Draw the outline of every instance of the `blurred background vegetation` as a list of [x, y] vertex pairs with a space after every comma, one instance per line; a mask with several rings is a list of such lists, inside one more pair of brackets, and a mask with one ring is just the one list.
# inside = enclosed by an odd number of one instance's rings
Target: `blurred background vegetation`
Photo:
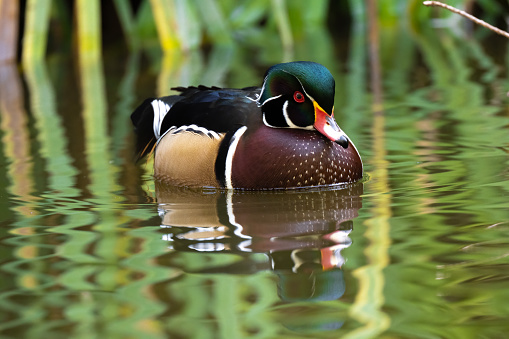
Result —
[[[234, 70], [241, 68], [242, 80], [251, 79], [258, 81], [257, 76], [268, 65], [301, 57], [303, 50], [314, 49], [316, 61], [330, 64], [332, 60], [320, 60], [321, 56], [331, 54], [325, 48], [330, 48], [330, 39], [338, 49], [345, 48], [352, 30], [357, 30], [358, 34], [367, 34], [366, 28], [382, 31], [400, 29], [412, 30], [433, 18], [435, 26], [448, 27], [460, 34], [473, 34], [473, 24], [444, 10], [425, 7], [420, 0], [369, 0], [365, 1], [345, 0], [337, 1], [317, 0], [310, 3], [304, 0], [134, 0], [72, 0], [0, 0], [0, 60], [22, 61], [25, 69], [51, 55], [68, 55], [78, 61], [95, 60], [101, 69], [104, 50], [116, 53], [117, 62], [138, 58], [141, 53], [152, 71], [159, 76], [158, 95], [168, 94], [170, 86], [200, 83], [222, 85], [228, 69], [233, 74], [240, 74]], [[449, 0], [448, 4], [480, 16], [485, 20], [505, 29], [504, 14], [508, 6], [507, 0]], [[234, 63], [242, 53], [240, 65]], [[229, 84], [237, 84], [234, 78]], [[490, 35], [485, 31], [478, 34]]]
[[[313, 51], [313, 59], [330, 67], [336, 61], [326, 58], [332, 52], [341, 58], [349, 41], [348, 37], [368, 34], [368, 29], [382, 32], [403, 29], [410, 32], [431, 21], [438, 27], [447, 27], [463, 36], [471, 35], [475, 30], [472, 23], [445, 10], [425, 7], [420, 0], [343, 0], [339, 1], [317, 0], [310, 3], [304, 0], [127, 0], [22, 0], [16, 1], [0, 0], [0, 60], [21, 61], [25, 70], [46, 57], [54, 55], [66, 55], [80, 62], [80, 73], [87, 72], [86, 63], [96, 64], [100, 75], [105, 53], [115, 54], [117, 66], [127, 61], [137, 64], [140, 54], [158, 80], [157, 95], [167, 94], [172, 86], [202, 83], [206, 85], [224, 85], [225, 77], [230, 76], [228, 84], [245, 86], [247, 79], [259, 84], [259, 75], [269, 64], [309, 57]], [[449, 0], [448, 4], [479, 16], [488, 22], [506, 28], [504, 13], [508, 7], [508, 0]], [[477, 32], [481, 36], [490, 36], [485, 28]], [[369, 39], [365, 42], [374, 45], [379, 43]], [[332, 42], [336, 51], [330, 51]], [[392, 37], [380, 35], [380, 39]]]
[[[212, 46], [228, 46], [239, 44], [249, 45], [261, 49], [256, 53], [263, 53], [263, 48], [280, 48], [284, 59], [291, 59], [293, 52], [309, 31], [327, 28], [335, 35], [345, 35], [356, 18], [363, 17], [366, 22], [371, 19], [367, 15], [370, 1], [375, 3], [375, 19], [383, 26], [396, 25], [403, 18], [414, 24], [424, 20], [429, 20], [431, 16], [444, 19], [436, 24], [472, 32], [472, 24], [443, 10], [434, 10], [424, 7], [420, 0], [392, 0], [366, 1], [344, 0], [339, 1], [317, 0], [310, 3], [304, 0], [141, 0], [78, 0], [74, 1], [64, 0], [0, 0], [0, 13], [2, 32], [2, 60], [13, 59], [20, 55], [28, 62], [56, 52], [74, 51], [78, 53], [92, 52], [100, 54], [101, 46], [112, 45], [132, 51], [143, 51], [153, 58], [161, 53], [188, 52], [200, 48], [208, 49]], [[488, 22], [505, 26], [503, 14], [508, 6], [507, 0], [448, 0], [448, 4], [480, 16]]]

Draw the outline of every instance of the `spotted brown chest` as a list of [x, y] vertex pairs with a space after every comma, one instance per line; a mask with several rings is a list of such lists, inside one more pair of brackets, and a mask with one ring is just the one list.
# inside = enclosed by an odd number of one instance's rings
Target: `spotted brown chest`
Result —
[[232, 163], [232, 183], [234, 187], [241, 187], [251, 189], [259, 189], [262, 182], [266, 188], [287, 188], [309, 186], [318, 186], [352, 182], [358, 180], [362, 177], [362, 164], [359, 154], [351, 142], [346, 149], [331, 141], [315, 131], [283, 128], [271, 128], [264, 126], [251, 133], [247, 132], [238, 145]]

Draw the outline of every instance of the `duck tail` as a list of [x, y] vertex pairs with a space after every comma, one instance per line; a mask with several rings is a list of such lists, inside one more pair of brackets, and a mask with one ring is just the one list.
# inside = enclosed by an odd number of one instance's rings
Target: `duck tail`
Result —
[[137, 137], [136, 146], [136, 161], [151, 153], [160, 137], [165, 133], [169, 126], [163, 126], [163, 122], [167, 114], [175, 103], [183, 99], [182, 96], [174, 95], [176, 96], [168, 96], [160, 98], [151, 98], [147, 99], [139, 106], [135, 110], [131, 115], [131, 119], [134, 126]]
[[154, 146], [157, 140], [155, 136], [153, 127], [154, 123], [154, 111], [151, 102], [155, 100], [154, 98], [148, 98], [140, 105], [139, 105], [131, 115], [131, 120], [133, 124], [136, 135], [135, 158], [137, 162], [147, 154], [150, 153]]

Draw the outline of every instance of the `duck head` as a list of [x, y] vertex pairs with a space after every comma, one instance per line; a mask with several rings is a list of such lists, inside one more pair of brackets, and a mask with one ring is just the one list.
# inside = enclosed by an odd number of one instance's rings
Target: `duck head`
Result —
[[329, 139], [347, 149], [349, 142], [347, 135], [339, 127], [334, 117], [334, 107], [335, 81], [328, 69], [318, 63], [303, 61], [276, 64], [267, 70], [260, 95], [257, 101], [262, 110], [264, 125], [275, 128], [293, 128], [311, 130], [315, 129]]

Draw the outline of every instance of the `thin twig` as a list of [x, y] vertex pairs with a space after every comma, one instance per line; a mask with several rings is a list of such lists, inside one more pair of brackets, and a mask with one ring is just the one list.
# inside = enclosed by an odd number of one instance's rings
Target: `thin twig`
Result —
[[460, 15], [482, 26], [491, 30], [496, 33], [501, 35], [509, 39], [509, 33], [493, 26], [486, 22], [475, 17], [463, 11], [451, 6], [438, 1], [424, 1], [422, 5], [428, 6], [432, 6], [441, 7], [446, 9], [452, 12]]

